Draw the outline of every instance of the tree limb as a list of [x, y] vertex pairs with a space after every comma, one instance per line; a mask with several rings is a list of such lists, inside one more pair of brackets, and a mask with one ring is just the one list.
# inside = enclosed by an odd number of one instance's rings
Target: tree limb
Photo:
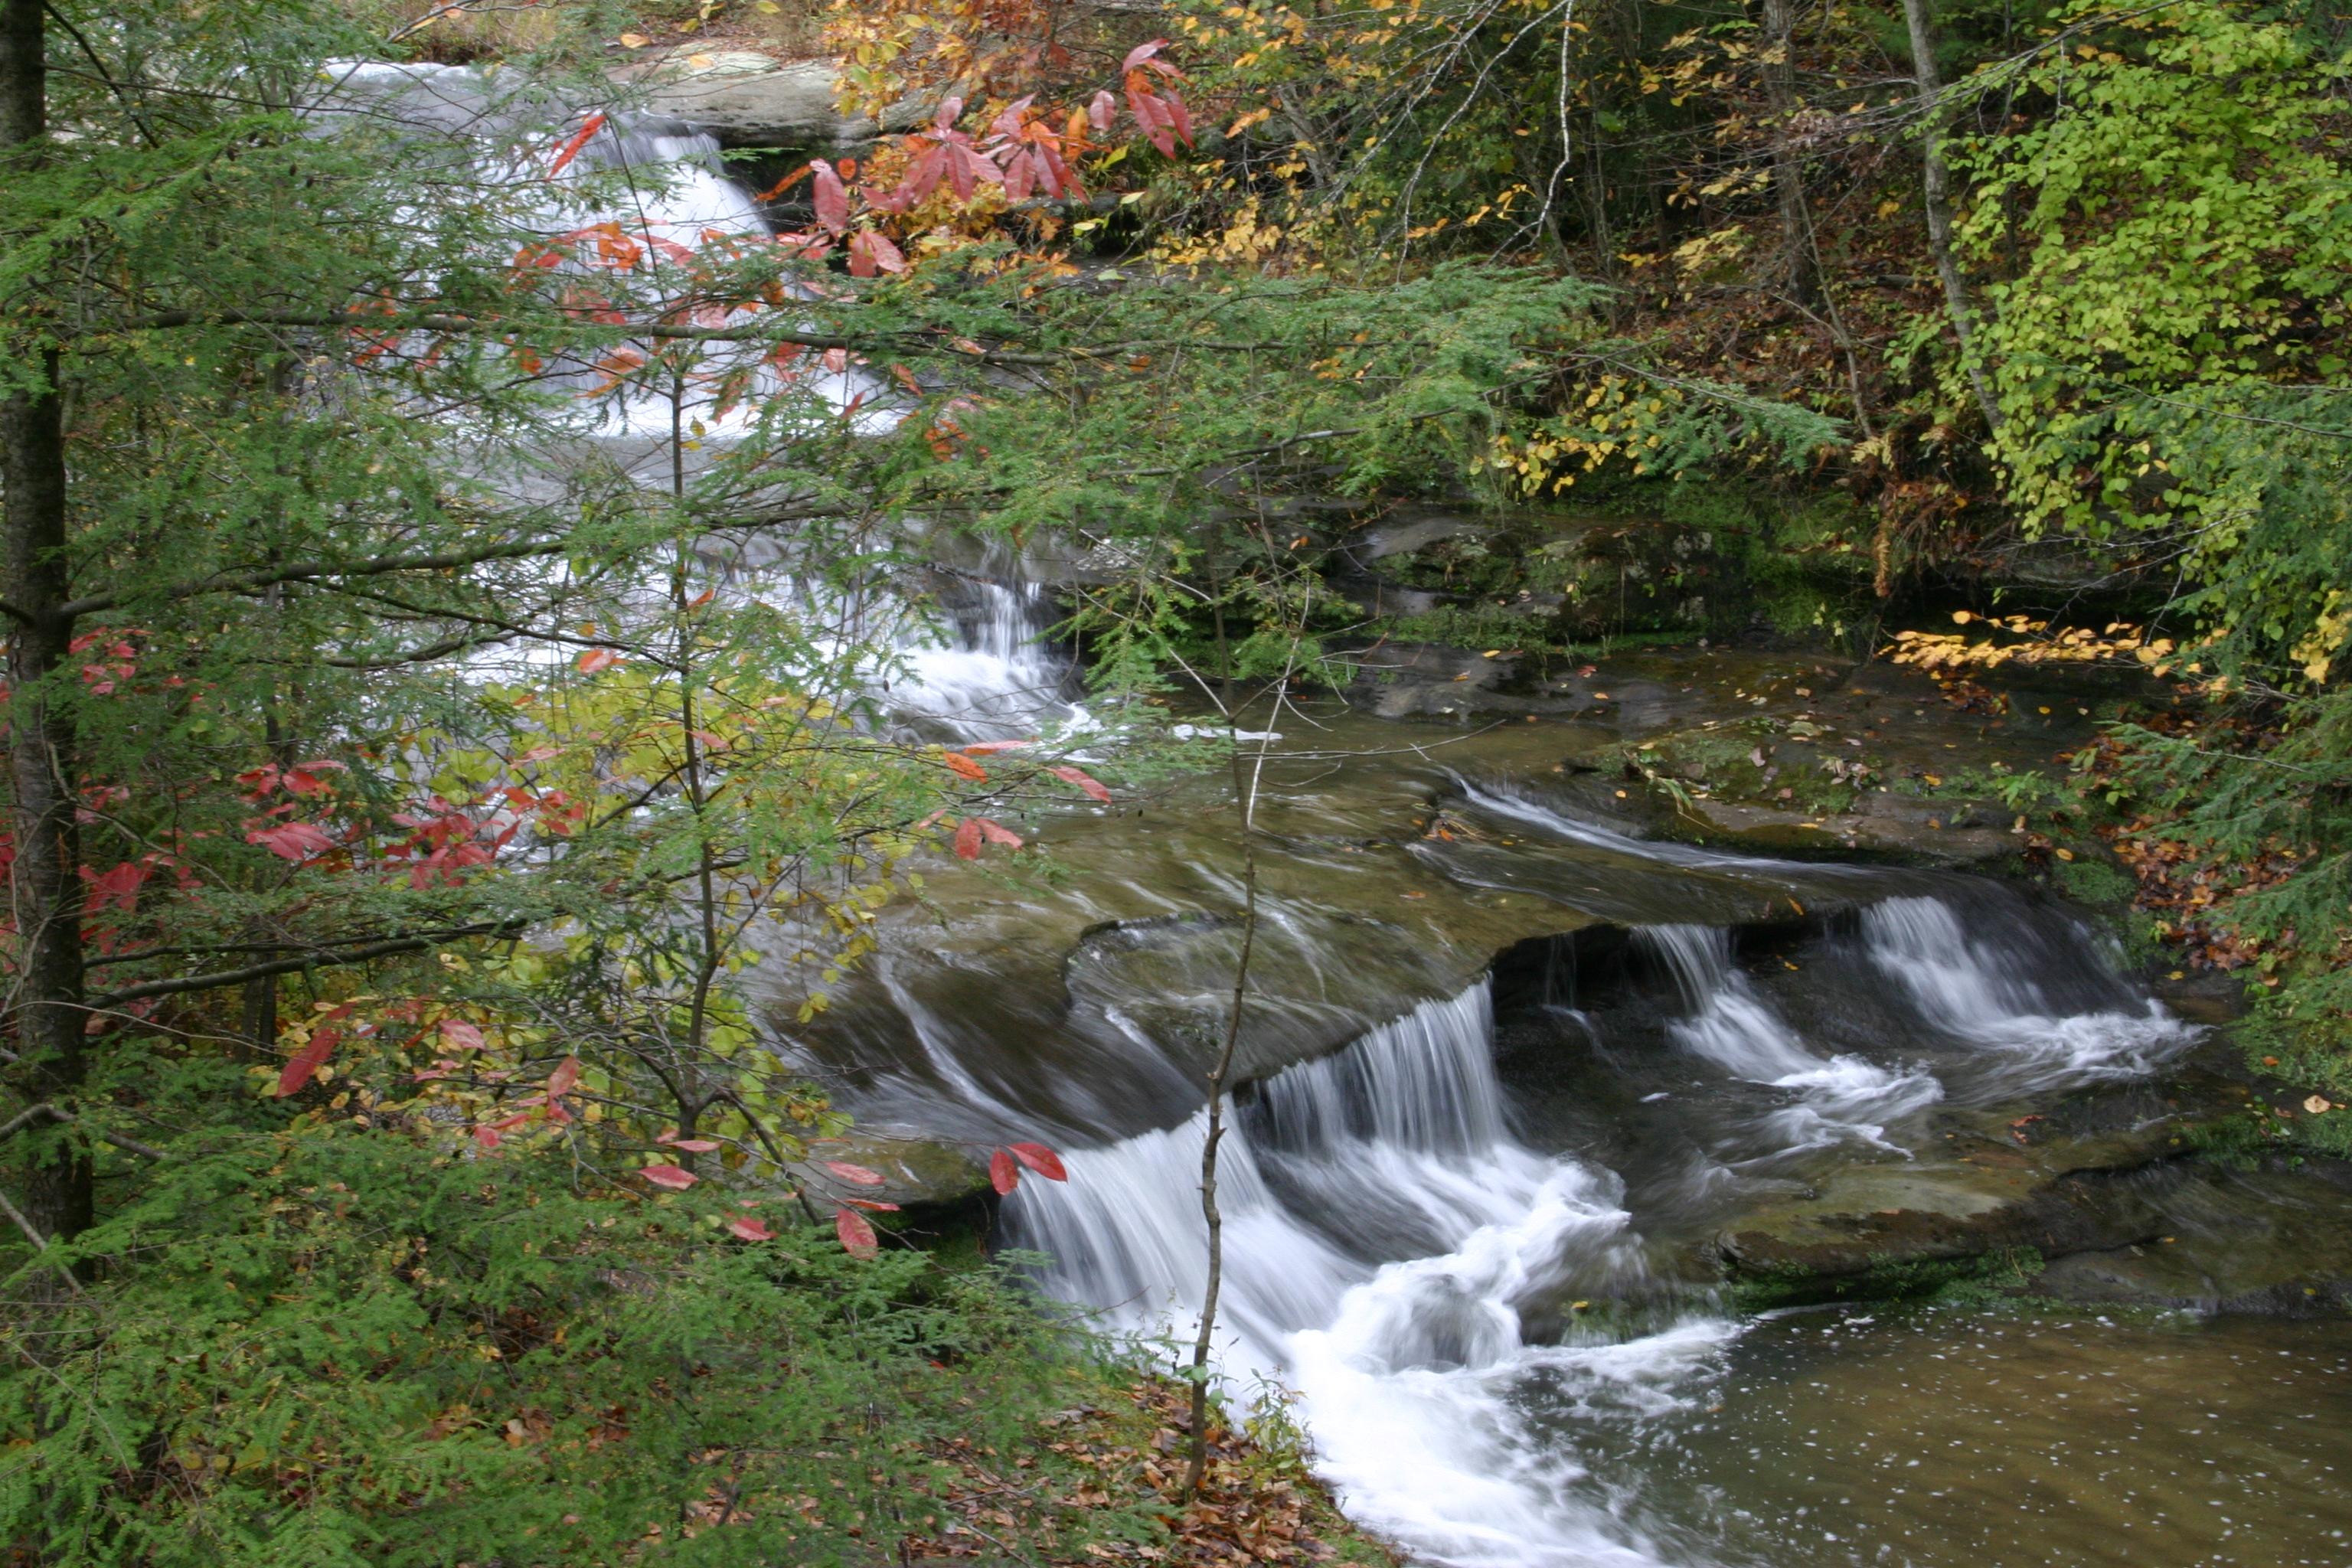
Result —
[[92, 1000], [89, 1005], [93, 1009], [111, 1008], [131, 1001], [226, 987], [273, 975], [364, 963], [379, 958], [422, 951], [472, 937], [503, 937], [520, 934], [528, 922], [519, 920], [481, 923], [436, 933], [384, 940], [329, 957], [310, 954], [253, 964], [239, 969], [142, 983]]

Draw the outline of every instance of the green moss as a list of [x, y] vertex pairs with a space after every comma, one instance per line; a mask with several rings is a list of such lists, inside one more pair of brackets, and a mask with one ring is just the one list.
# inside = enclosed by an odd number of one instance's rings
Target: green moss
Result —
[[2033, 1248], [2008, 1248], [1971, 1258], [1950, 1259], [1874, 1259], [1860, 1274], [1828, 1277], [1785, 1266], [1733, 1282], [1724, 1289], [1727, 1302], [1741, 1311], [1757, 1312], [1789, 1306], [1839, 1301], [1928, 1300], [1946, 1304], [1982, 1307], [2004, 1303], [2030, 1286], [2046, 1265], [2041, 1254]]

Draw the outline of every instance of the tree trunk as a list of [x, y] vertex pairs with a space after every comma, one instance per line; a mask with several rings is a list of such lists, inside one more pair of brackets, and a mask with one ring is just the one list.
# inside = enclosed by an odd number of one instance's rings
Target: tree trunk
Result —
[[1938, 273], [1964, 365], [1990, 431], [1998, 434], [2002, 420], [1974, 349], [1972, 319], [1966, 287], [1952, 251], [1948, 167], [1942, 145], [1948, 117], [1935, 62], [1927, 0], [1903, 0], [1922, 116], [1923, 194], [1931, 255]]
[[[48, 678], [69, 664], [73, 622], [60, 612], [71, 591], [66, 551], [67, 479], [59, 352], [45, 346], [24, 355], [29, 383], [0, 399], [1, 566], [9, 612], [7, 647], [9, 774], [13, 791], [11, 900], [19, 963], [13, 1024], [19, 1088], [35, 1097], [69, 1105], [87, 1071], [76, 782], [76, 738], [72, 715], [54, 705]], [[37, 163], [47, 142], [43, 0], [0, 0], [0, 179]], [[33, 1163], [27, 1194], [29, 1218], [47, 1237], [62, 1240], [88, 1227], [92, 1218], [92, 1173], [88, 1156], [72, 1152], [61, 1123]]]
[[1793, 121], [1797, 110], [1793, 60], [1793, 28], [1790, 0], [1763, 0], [1766, 43], [1764, 79], [1771, 119], [1772, 180], [1782, 228], [1789, 287], [1799, 302], [1810, 307], [1821, 301], [1822, 284], [1802, 181], [1801, 163], [1796, 150]]

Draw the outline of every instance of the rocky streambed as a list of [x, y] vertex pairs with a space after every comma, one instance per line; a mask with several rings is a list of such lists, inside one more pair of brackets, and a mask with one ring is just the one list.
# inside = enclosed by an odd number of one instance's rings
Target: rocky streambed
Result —
[[[1590, 1295], [1732, 1285], [1752, 1303], [1904, 1296], [1979, 1275], [2020, 1294], [2208, 1310], [2340, 1312], [2352, 1278], [2352, 1183], [2323, 1164], [2238, 1168], [2208, 1153], [2248, 1118], [2273, 1112], [2229, 1041], [2229, 987], [2136, 970], [2094, 912], [2063, 900], [2065, 884], [2100, 885], [2028, 842], [1996, 797], [1951, 788], [2033, 771], [2089, 734], [2104, 701], [2079, 687], [2007, 686], [1974, 712], [1916, 672], [1819, 657], [1684, 647], [1569, 667], [1538, 679], [1482, 651], [1396, 645], [1370, 656], [1350, 702], [1307, 702], [1279, 721], [1260, 820], [1265, 907], [1240, 1065], [1245, 1084], [1337, 1051], [1421, 1005], [1490, 979], [1500, 1079], [1538, 1142], [1621, 1173], [1654, 1268], [1640, 1278], [1572, 1288]], [[895, 1200], [981, 1215], [991, 1199], [975, 1150], [1008, 1135], [1084, 1146], [1182, 1123], [1222, 1025], [1238, 941], [1238, 861], [1222, 777], [1201, 775], [1029, 824], [1059, 870], [1049, 882], [965, 871], [934, 878], [924, 910], [901, 916], [872, 974], [850, 986], [809, 1040], [813, 1060], [860, 1114], [858, 1157], [890, 1174]], [[1698, 1058], [1675, 1037], [1703, 1007], [1652, 939], [1686, 927], [1719, 933], [1731, 977], [1811, 1055], [1926, 1071], [1939, 1089], [1868, 1138], [1830, 1137], [1809, 1148], [1737, 1147], [1737, 1124], [1804, 1103], [1804, 1091], [1762, 1078]], [[1969, 1028], [2032, 1032], [2119, 1031], [2137, 1041], [2110, 1061], [2051, 1055], [2026, 1070]], [[1939, 958], [1938, 942], [1981, 950], [1978, 986], [1922, 1002], [1898, 971]], [[1925, 949], [1874, 956], [1864, 926], [1889, 903], [1935, 912]], [[1934, 1003], [1995, 1008], [1996, 1021], [1933, 1013]], [[2007, 1006], [1984, 988], [2013, 976], [2021, 988]]]

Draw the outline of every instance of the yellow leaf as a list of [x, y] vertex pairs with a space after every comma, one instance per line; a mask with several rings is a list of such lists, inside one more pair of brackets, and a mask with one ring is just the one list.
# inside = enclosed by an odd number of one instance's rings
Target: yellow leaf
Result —
[[632, 49], [643, 48], [651, 41], [646, 36], [633, 32], [625, 32], [619, 36], [618, 42], [625, 47]]

